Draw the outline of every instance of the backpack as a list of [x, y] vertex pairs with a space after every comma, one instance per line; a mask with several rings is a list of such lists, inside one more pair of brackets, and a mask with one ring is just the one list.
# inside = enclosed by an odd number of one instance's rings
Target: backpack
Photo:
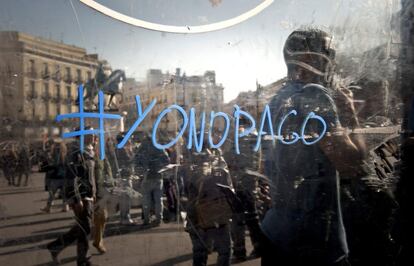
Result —
[[195, 204], [195, 210], [197, 219], [197, 223], [200, 228], [205, 229], [215, 228], [224, 225], [228, 224], [232, 216], [233, 212], [224, 193], [218, 188], [217, 184], [222, 184], [227, 185], [232, 182], [228, 182], [230, 177], [228, 171], [225, 169], [216, 169], [211, 176], [203, 176], [199, 185], [198, 194]]

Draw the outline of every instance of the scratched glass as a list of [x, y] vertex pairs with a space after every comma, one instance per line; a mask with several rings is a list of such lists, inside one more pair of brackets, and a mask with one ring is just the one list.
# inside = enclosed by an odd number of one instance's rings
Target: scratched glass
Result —
[[407, 229], [411, 198], [408, 193], [412, 156], [413, 109], [413, 2], [404, 0], [136, 0], [123, 1], [101, 0], [3, 0], [0, 6], [0, 265], [53, 265], [57, 263], [75, 265], [230, 265], [238, 263], [242, 265], [331, 265], [338, 263], [357, 265], [398, 265], [409, 255]]

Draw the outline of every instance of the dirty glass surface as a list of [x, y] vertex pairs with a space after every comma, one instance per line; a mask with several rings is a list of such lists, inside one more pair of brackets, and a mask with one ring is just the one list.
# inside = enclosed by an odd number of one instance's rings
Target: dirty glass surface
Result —
[[107, 0], [5, 0], [0, 2], [0, 257], [0, 265], [288, 265], [402, 265], [409, 255], [410, 199], [413, 119], [413, 3], [405, 0], [148, 0], [111, 1]]

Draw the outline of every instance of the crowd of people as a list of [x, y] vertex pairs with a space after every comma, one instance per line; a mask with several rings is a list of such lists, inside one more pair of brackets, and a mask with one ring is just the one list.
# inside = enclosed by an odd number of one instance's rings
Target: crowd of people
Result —
[[[41, 211], [50, 213], [52, 204], [59, 190], [63, 203], [63, 211], [67, 211], [70, 205], [78, 222], [64, 235], [47, 245], [55, 262], [59, 263], [58, 254], [66, 247], [76, 241], [78, 246], [78, 265], [89, 265], [88, 256], [88, 236], [93, 230], [93, 244], [100, 253], [106, 253], [103, 237], [108, 214], [119, 211], [121, 225], [150, 227], [159, 225], [163, 222], [182, 220], [181, 212], [186, 212], [186, 228], [193, 243], [194, 261], [195, 265], [205, 265], [213, 244], [215, 249], [219, 252], [219, 265], [226, 265], [230, 263], [231, 251], [231, 234], [234, 242], [240, 242], [233, 248], [236, 259], [243, 260], [247, 259], [244, 238], [244, 220], [249, 221], [247, 226], [253, 225], [256, 234], [259, 227], [254, 198], [255, 188], [251, 190], [241, 185], [239, 191], [243, 191], [249, 200], [250, 208], [246, 219], [243, 211], [239, 209], [239, 213], [234, 212], [226, 194], [232, 191], [235, 175], [231, 177], [229, 168], [241, 174], [243, 172], [235, 165], [229, 167], [221, 150], [212, 150], [206, 147], [199, 153], [185, 150], [181, 153], [175, 149], [159, 150], [154, 147], [149, 136], [145, 136], [134, 145], [131, 141], [121, 149], [114, 149], [114, 145], [122, 140], [124, 136], [121, 132], [114, 141], [109, 138], [106, 143], [108, 153], [103, 161], [98, 158], [100, 146], [93, 135], [85, 137], [85, 150], [81, 152], [77, 141], [67, 143], [56, 135], [44, 144], [46, 162], [41, 163], [41, 171], [45, 172], [46, 188], [49, 193], [47, 204]], [[131, 216], [131, 203], [134, 193], [138, 194], [142, 203], [142, 223], [133, 220]], [[230, 219], [234, 216], [234, 227], [230, 223]], [[167, 206], [164, 207], [163, 197]], [[255, 252], [254, 257], [259, 256]], [[254, 238], [253, 232], [250, 237]]]
[[[245, 244], [244, 228], [246, 224], [251, 231], [250, 236], [257, 242], [256, 236], [259, 231], [259, 214], [256, 209], [257, 194], [265, 198], [266, 184], [262, 181], [262, 192], [257, 188], [257, 177], [248, 178], [245, 170], [249, 168], [258, 172], [259, 156], [252, 162], [249, 157], [244, 158], [242, 164], [235, 158], [232, 150], [214, 150], [205, 146], [202, 152], [190, 151], [184, 148], [180, 151], [174, 148], [166, 150], [158, 150], [153, 146], [149, 134], [130, 142], [121, 149], [114, 148], [124, 137], [122, 132], [114, 138], [108, 138], [106, 142], [106, 156], [104, 160], [99, 159], [99, 143], [93, 135], [85, 137], [85, 150], [81, 153], [78, 141], [63, 140], [58, 134], [53, 134], [37, 147], [10, 142], [2, 146], [2, 169], [9, 185], [20, 185], [21, 175], [27, 173], [25, 185], [31, 172], [36, 169], [45, 175], [45, 189], [48, 193], [46, 204], [40, 211], [50, 214], [56, 201], [62, 199], [61, 212], [72, 210], [77, 222], [69, 231], [47, 246], [51, 253], [55, 263], [59, 263], [58, 254], [66, 247], [74, 242], [78, 245], [78, 265], [88, 265], [89, 234], [93, 232], [93, 246], [101, 253], [107, 252], [103, 239], [106, 221], [109, 215], [119, 214], [121, 225], [148, 228], [172, 221], [184, 221], [194, 247], [194, 264], [204, 265], [214, 242], [214, 249], [219, 252], [219, 264], [225, 265], [230, 262], [232, 241], [234, 261], [247, 259]], [[238, 195], [243, 195], [249, 212], [244, 213], [243, 208], [231, 202], [227, 199], [235, 186]], [[142, 223], [131, 218], [132, 200], [137, 197], [141, 199]], [[248, 138], [240, 144], [242, 152], [246, 152], [253, 139]], [[251, 256], [258, 257], [258, 252], [255, 248]], [[36, 164], [38, 169], [32, 168]], [[19, 183], [15, 182], [18, 176]]]
[[[31, 173], [32, 157], [30, 146], [26, 143], [20, 143], [13, 141], [5, 141], [0, 143], [0, 147], [1, 151], [0, 156], [0, 168], [1, 168], [9, 186], [28, 186], [30, 173]], [[23, 184], [22, 182], [23, 176], [25, 179]]]

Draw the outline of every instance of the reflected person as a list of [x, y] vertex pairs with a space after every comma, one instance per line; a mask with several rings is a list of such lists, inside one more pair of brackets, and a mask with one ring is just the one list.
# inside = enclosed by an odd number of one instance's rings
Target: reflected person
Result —
[[[265, 162], [265, 172], [271, 181], [272, 207], [266, 214], [261, 226], [265, 237], [262, 252], [262, 265], [342, 265], [347, 265], [348, 249], [342, 214], [339, 191], [339, 172], [351, 177], [359, 177], [363, 172], [363, 159], [359, 150], [342, 128], [338, 117], [337, 108], [332, 98], [333, 91], [328, 84], [331, 77], [335, 55], [335, 51], [332, 47], [332, 39], [330, 35], [318, 29], [305, 29], [292, 32], [284, 45], [284, 56], [288, 70], [288, 81], [271, 100], [270, 107], [273, 119], [283, 117], [295, 109], [298, 115], [290, 115], [285, 123], [281, 132], [282, 140], [277, 140], [271, 147], [266, 149]], [[327, 131], [320, 141], [312, 145], [306, 145], [318, 138], [323, 131], [323, 123], [316, 119], [309, 119], [306, 128], [301, 129], [303, 122], [311, 111], [325, 120]], [[304, 130], [303, 139], [299, 139], [300, 132]], [[297, 132], [298, 136], [291, 133]], [[273, 121], [275, 125], [279, 121]]]

